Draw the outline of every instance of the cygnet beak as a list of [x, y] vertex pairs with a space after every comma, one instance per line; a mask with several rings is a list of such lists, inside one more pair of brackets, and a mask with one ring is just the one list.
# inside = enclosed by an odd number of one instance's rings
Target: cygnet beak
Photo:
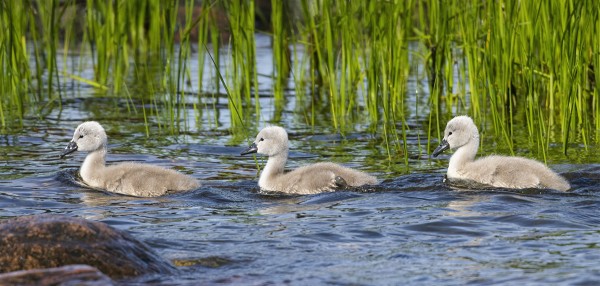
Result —
[[256, 153], [257, 151], [257, 147], [256, 143], [252, 143], [247, 149], [240, 153], [242, 154], [239, 155], [246, 155], [252, 153]]
[[68, 145], [63, 151], [60, 155], [59, 158], [63, 158], [65, 156], [78, 150], [78, 146], [76, 142], [72, 141], [68, 144]]
[[436, 157], [441, 153], [446, 150], [450, 148], [450, 146], [446, 139], [443, 139], [440, 145], [433, 151], [432, 156], [435, 157]]

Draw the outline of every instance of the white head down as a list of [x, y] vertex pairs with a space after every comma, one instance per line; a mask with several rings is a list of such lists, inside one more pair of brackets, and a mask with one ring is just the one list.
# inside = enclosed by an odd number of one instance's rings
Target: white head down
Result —
[[93, 151], [106, 148], [107, 141], [107, 137], [104, 128], [97, 122], [93, 121], [89, 121], [81, 124], [77, 127], [75, 131], [72, 139], [68, 145], [60, 156], [63, 157], [66, 155], [76, 151]]
[[266, 127], [259, 132], [254, 142], [245, 150], [240, 155], [244, 155], [252, 153], [256, 153], [266, 155], [270, 157], [281, 155], [287, 156], [288, 150], [288, 137], [287, 133], [284, 128], [276, 126], [270, 126]]

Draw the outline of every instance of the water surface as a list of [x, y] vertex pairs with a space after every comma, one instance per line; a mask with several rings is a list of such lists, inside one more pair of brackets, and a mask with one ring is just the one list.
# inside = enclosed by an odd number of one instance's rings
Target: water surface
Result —
[[[421, 128], [426, 125], [427, 114], [411, 116], [407, 124], [412, 128], [408, 136], [409, 166], [400, 158], [390, 160], [380, 138], [359, 122], [349, 134], [339, 135], [324, 123], [308, 127], [296, 111], [295, 100], [291, 94], [278, 123], [289, 129], [292, 148], [288, 169], [326, 159], [375, 174], [383, 181], [379, 187], [304, 196], [287, 196], [260, 193], [257, 187], [257, 162], [262, 167], [265, 158], [240, 157], [239, 153], [255, 135], [240, 139], [230, 134], [226, 105], [220, 105], [217, 111], [206, 109], [198, 123], [191, 118], [189, 131], [172, 136], [150, 119], [151, 136], [146, 138], [143, 115], [126, 113], [126, 103], [118, 99], [95, 95], [92, 90], [84, 90], [65, 99], [62, 110], [54, 110], [44, 118], [26, 118], [21, 132], [0, 136], [0, 218], [44, 213], [65, 214], [103, 222], [131, 233], [178, 266], [179, 272], [172, 276], [145, 276], [126, 281], [133, 283], [151, 282], [170, 284], [276, 285], [285, 284], [299, 285], [348, 284], [357, 285], [438, 284], [461, 285], [468, 284], [593, 284], [600, 281], [600, 217], [600, 166], [598, 148], [573, 148], [568, 157], [552, 152], [550, 159], [551, 166], [566, 176], [574, 190], [568, 193], [538, 190], [467, 190], [450, 187], [442, 181], [449, 152], [434, 160], [429, 159]], [[109, 135], [109, 162], [136, 161], [173, 168], [201, 179], [204, 185], [195, 191], [158, 198], [135, 198], [110, 194], [88, 189], [78, 184], [77, 171], [85, 155], [77, 153], [64, 159], [57, 159], [79, 123], [92, 119], [102, 122]], [[275, 118], [272, 99], [262, 97], [266, 122]], [[261, 127], [248, 123], [251, 134]], [[495, 147], [488, 144], [481, 152], [488, 153]]]

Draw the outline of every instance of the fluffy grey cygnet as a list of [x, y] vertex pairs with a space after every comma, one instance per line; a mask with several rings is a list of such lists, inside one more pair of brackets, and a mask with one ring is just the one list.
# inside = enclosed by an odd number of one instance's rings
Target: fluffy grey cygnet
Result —
[[329, 162], [319, 163], [301, 167], [292, 171], [285, 173], [284, 169], [288, 156], [288, 136], [286, 131], [281, 127], [271, 126], [263, 129], [259, 132], [253, 144], [247, 149], [240, 154], [243, 155], [253, 153], [263, 154], [268, 156], [268, 161], [260, 176], [259, 183], [260, 188], [267, 191], [280, 192], [292, 194], [312, 194], [335, 191], [337, 189], [350, 186], [355, 187], [366, 185], [374, 185], [378, 183], [375, 177], [360, 171], [355, 170]]
[[447, 175], [449, 179], [457, 179], [470, 180], [490, 186], [515, 189], [532, 188], [539, 188], [566, 191], [570, 190], [570, 185], [563, 177], [556, 173], [540, 162], [526, 158], [492, 155], [475, 160], [479, 144], [479, 135], [478, 130], [472, 119], [467, 116], [457, 116], [448, 122], [444, 133], [444, 137], [441, 143], [434, 151], [432, 155], [435, 157], [445, 150], [450, 149], [456, 149], [450, 160]]
[[71, 141], [59, 157], [62, 157], [76, 151], [84, 151], [89, 152], [80, 169], [80, 174], [84, 182], [89, 186], [120, 194], [141, 197], [157, 197], [172, 192], [178, 192], [192, 190], [197, 188], [201, 185], [195, 178], [182, 174], [174, 170], [166, 169], [158, 166], [129, 162], [106, 166], [107, 138], [105, 131], [99, 123], [92, 121], [88, 121], [79, 125], [75, 131]]

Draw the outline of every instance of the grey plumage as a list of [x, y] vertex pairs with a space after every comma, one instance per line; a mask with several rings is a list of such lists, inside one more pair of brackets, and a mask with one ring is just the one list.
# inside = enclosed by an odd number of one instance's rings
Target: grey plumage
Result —
[[287, 132], [283, 128], [275, 126], [267, 127], [260, 131], [252, 145], [241, 154], [256, 153], [263, 154], [269, 156], [267, 163], [260, 176], [259, 185], [263, 190], [295, 194], [311, 194], [334, 191], [337, 189], [349, 186], [354, 187], [366, 185], [374, 185], [378, 183], [376, 178], [366, 173], [329, 162], [318, 163], [301, 167], [292, 171], [285, 173], [284, 168], [287, 161], [289, 149]]
[[550, 169], [542, 163], [534, 160], [520, 157], [515, 157], [492, 155], [475, 160], [479, 145], [479, 135], [478, 130], [472, 119], [467, 116], [457, 116], [447, 123], [442, 142], [433, 153], [434, 157], [447, 149], [456, 149], [450, 160], [447, 174], [448, 178], [469, 180], [496, 187], [519, 189], [528, 188], [541, 188], [565, 191], [570, 190], [570, 184], [561, 176]]
[[201, 185], [195, 178], [182, 174], [176, 171], [152, 165], [128, 162], [109, 166], [105, 166], [107, 149], [107, 137], [103, 128], [98, 122], [88, 121], [79, 125], [74, 133], [73, 138], [61, 156], [77, 151], [89, 151], [80, 169], [80, 174], [84, 182], [91, 187], [105, 190], [111, 192], [126, 195], [142, 197], [154, 197], [163, 195], [169, 192], [178, 192], [192, 190], [197, 188]]

